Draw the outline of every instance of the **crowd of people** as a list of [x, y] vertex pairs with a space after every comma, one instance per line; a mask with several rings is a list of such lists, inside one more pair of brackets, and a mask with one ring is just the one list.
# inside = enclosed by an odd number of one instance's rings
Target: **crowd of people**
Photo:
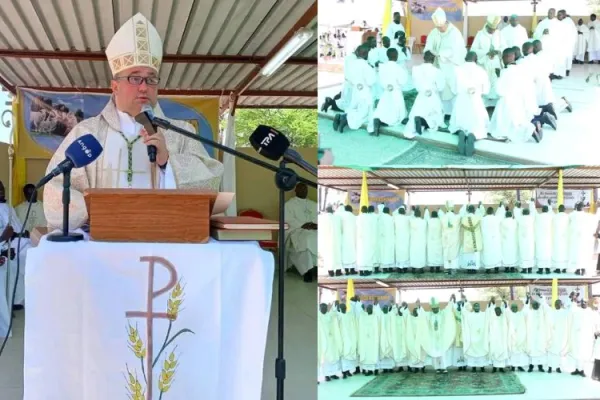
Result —
[[319, 215], [319, 253], [323, 266], [330, 276], [355, 275], [368, 276], [374, 273], [424, 273], [427, 267], [433, 272], [453, 274], [459, 270], [472, 275], [483, 269], [486, 274], [513, 272], [547, 274], [552, 273], [573, 273], [584, 276], [595, 252], [595, 238], [599, 238], [600, 226], [598, 216], [584, 211], [582, 203], [578, 203], [573, 211], [567, 213], [563, 205], [553, 205], [550, 201], [538, 211], [532, 198], [527, 208], [518, 202], [512, 206], [502, 203], [497, 208], [471, 205], [463, 205], [457, 213], [454, 204], [449, 201], [445, 207], [435, 210], [400, 207], [393, 212], [382, 204], [377, 207], [377, 214], [375, 206], [363, 206], [358, 215], [354, 214], [352, 206], [339, 207], [334, 211], [332, 206]]
[[337, 28], [323, 33], [319, 35], [319, 57], [326, 60], [337, 59], [342, 59], [346, 56], [347, 36], [344, 30]]
[[422, 64], [408, 68], [406, 61], [410, 59], [410, 52], [406, 51], [406, 39], [398, 12], [382, 41], [382, 47], [377, 47], [376, 42], [369, 39], [344, 59], [344, 84], [340, 94], [326, 99], [321, 108], [323, 112], [336, 111], [333, 123], [334, 130], [341, 133], [347, 128], [355, 130], [365, 126], [370, 135], [378, 136], [382, 126], [403, 126], [403, 137], [411, 139], [429, 129], [458, 135], [458, 152], [465, 156], [473, 156], [475, 141], [487, 139], [502, 142], [539, 142], [543, 140], [545, 127], [557, 130], [560, 112], [573, 110], [571, 103], [554, 92], [552, 81], [569, 78], [573, 63], [583, 63], [587, 54], [589, 63], [600, 63], [600, 28], [594, 14], [586, 27], [581, 19], [577, 26], [564, 10], [549, 9], [547, 18], [541, 21], [531, 36], [514, 14], [501, 26], [501, 17], [489, 16], [485, 25], [476, 35], [468, 51], [462, 33], [446, 19], [445, 13], [440, 7], [431, 15], [435, 28], [427, 35]]
[[513, 302], [492, 297], [487, 304], [468, 301], [463, 294], [458, 302], [454, 294], [443, 308], [435, 297], [429, 303], [431, 311], [426, 311], [419, 301], [410, 306], [405, 302], [398, 304], [363, 304], [358, 296], [352, 297], [348, 307], [338, 302], [328, 305], [324, 303], [319, 305], [318, 360], [319, 376], [328, 381], [341, 377], [345, 379], [360, 372], [368, 376], [395, 372], [422, 373], [430, 366], [438, 373], [448, 373], [449, 366], [474, 373], [488, 372], [491, 365], [493, 373], [504, 373], [508, 371], [532, 372], [563, 373], [585, 377], [593, 361], [592, 378], [600, 381], [600, 298], [596, 298], [592, 308], [574, 292], [566, 300], [556, 299], [551, 306], [544, 297], [527, 294], [525, 301]]

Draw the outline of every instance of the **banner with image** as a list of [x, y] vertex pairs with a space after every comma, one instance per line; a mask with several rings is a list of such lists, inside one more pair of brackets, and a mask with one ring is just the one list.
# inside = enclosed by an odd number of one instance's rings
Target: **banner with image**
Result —
[[[377, 300], [379, 304], [386, 305], [395, 302], [396, 294], [396, 289], [392, 288], [382, 288], [380, 289], [355, 289], [355, 295], [359, 297], [361, 302], [366, 305], [374, 304], [375, 300]], [[346, 301], [346, 290], [339, 290], [340, 300], [344, 304]]]
[[[563, 285], [559, 283], [558, 288], [558, 299], [562, 300], [563, 302], [567, 301], [571, 292], [577, 293], [578, 287], [580, 292], [580, 297], [583, 296], [584, 288], [574, 285]], [[535, 285], [529, 285], [529, 292], [533, 295], [542, 296], [549, 302], [551, 302], [552, 296], [552, 285], [545, 286]]]
[[447, 20], [451, 22], [463, 22], [463, 0], [409, 0], [409, 6], [413, 17], [420, 20], [426, 20], [431, 21], [432, 14], [439, 8], [445, 11]]
[[[592, 196], [592, 189], [587, 190], [563, 190], [564, 198], [564, 205], [566, 209], [574, 209], [576, 203], [583, 202], [585, 207], [589, 207]], [[556, 205], [559, 191], [555, 190], [538, 189], [535, 191], [536, 195], [536, 206], [541, 207], [548, 204], [548, 200], [551, 200], [553, 205]]]
[[[383, 203], [386, 207], [389, 207], [391, 211], [394, 211], [404, 204], [404, 199], [403, 195], [397, 191], [389, 190], [391, 191], [369, 191], [369, 204], [378, 207], [376, 206]], [[358, 209], [360, 204], [360, 191], [351, 191], [349, 196], [350, 198], [350, 203], [354, 209]]]

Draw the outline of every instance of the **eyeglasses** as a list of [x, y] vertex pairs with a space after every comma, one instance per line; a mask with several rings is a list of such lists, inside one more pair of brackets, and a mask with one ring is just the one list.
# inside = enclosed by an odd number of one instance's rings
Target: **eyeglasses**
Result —
[[151, 77], [131, 76], [127, 76], [125, 77], [121, 77], [115, 78], [116, 80], [121, 79], [127, 79], [128, 82], [133, 85], [141, 85], [144, 81], [147, 85], [151, 86], [155, 86], [159, 84], [160, 80], [160, 78], [156, 77]]

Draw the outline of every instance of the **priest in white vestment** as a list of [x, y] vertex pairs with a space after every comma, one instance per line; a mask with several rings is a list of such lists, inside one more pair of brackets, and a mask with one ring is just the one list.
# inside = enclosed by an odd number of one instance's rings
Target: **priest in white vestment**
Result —
[[451, 83], [454, 79], [454, 71], [455, 67], [464, 63], [466, 52], [465, 42], [461, 32], [453, 25], [447, 21], [446, 14], [441, 8], [438, 8], [432, 15], [432, 19], [435, 27], [427, 37], [426, 43], [423, 53], [430, 51], [435, 57], [435, 66], [440, 68], [444, 76], [446, 84], [441, 94], [441, 99], [443, 103], [444, 111], [445, 115], [450, 115], [453, 109], [454, 95], [451, 89]]
[[410, 226], [410, 217], [406, 215], [406, 209], [402, 205], [394, 215], [394, 223], [395, 233], [394, 237], [395, 243], [395, 261], [398, 272], [407, 272], [410, 265], [410, 235], [411, 231]]
[[453, 302], [455, 303], [453, 311], [456, 328], [456, 336], [453, 344], [451, 348], [452, 352], [452, 361], [451, 365], [458, 367], [458, 371], [466, 371], [467, 367], [463, 349], [462, 317], [462, 307], [464, 307], [464, 303], [461, 298], [461, 301], [457, 303], [455, 294], [453, 294], [452, 297]]
[[532, 214], [535, 218], [535, 258], [537, 269], [537, 273], [542, 273], [545, 268], [547, 273], [550, 271], [552, 254], [552, 245], [553, 237], [552, 226], [553, 219], [550, 206], [548, 205], [544, 205], [540, 213], [536, 212], [535, 208], [532, 209]]
[[475, 303], [471, 306], [467, 301], [462, 309], [462, 321], [463, 343], [464, 355], [466, 359], [467, 366], [472, 368], [474, 372], [478, 366], [483, 373], [485, 366], [489, 365], [489, 338], [488, 321], [490, 308], [484, 312], [481, 312], [479, 303]]
[[509, 339], [508, 334], [508, 322], [506, 313], [507, 309], [505, 300], [501, 306], [496, 305], [493, 298], [488, 305], [488, 310], [493, 310], [488, 313], [488, 329], [489, 351], [489, 357], [493, 368], [492, 372], [495, 373], [499, 368], [500, 372], [505, 372], [504, 368], [508, 367], [507, 363], [510, 357], [508, 343]]
[[481, 259], [482, 265], [486, 272], [486, 273], [490, 273], [492, 269], [498, 272], [502, 262], [502, 239], [500, 225], [504, 211], [504, 205], [500, 204], [495, 213], [492, 207], [488, 207], [486, 214], [483, 218], [481, 224], [482, 228], [483, 248]]
[[317, 265], [318, 237], [317, 213], [318, 207], [316, 202], [307, 198], [308, 194], [308, 187], [303, 183], [298, 183], [295, 189], [296, 196], [289, 199], [285, 204], [285, 221], [290, 227], [286, 231], [285, 243], [288, 262], [295, 267], [307, 282], [311, 281], [311, 270]]
[[407, 303], [403, 303], [402, 305], [394, 307], [391, 312], [393, 315], [391, 318], [391, 335], [390, 339], [393, 351], [393, 357], [395, 362], [395, 366], [398, 367], [400, 372], [404, 371], [404, 367], [408, 366], [408, 362], [407, 347], [406, 343], [407, 339], [407, 320], [409, 317], [409, 311]]
[[418, 273], [423, 273], [427, 262], [427, 223], [421, 216], [421, 210], [416, 209], [413, 216], [410, 219], [410, 265], [413, 273], [420, 272]]
[[342, 265], [347, 275], [352, 274], [356, 274], [357, 262], [357, 254], [356, 250], [357, 242], [357, 218], [353, 213], [352, 206], [347, 204], [340, 216], [342, 227]]
[[[377, 70], [380, 65], [389, 61], [388, 57], [387, 52], [391, 47], [391, 42], [389, 37], [383, 37], [382, 42], [382, 47], [377, 47], [376, 45], [369, 50], [368, 56], [368, 60], [369, 64]], [[370, 37], [370, 39], [375, 40], [374, 37]]]
[[338, 374], [342, 372], [341, 367], [341, 361], [342, 339], [339, 328], [339, 323], [337, 314], [333, 309], [329, 310], [327, 304], [322, 303], [319, 307], [318, 324], [318, 338], [320, 342], [319, 360], [321, 368], [321, 372], [320, 376], [324, 376], [328, 382], [332, 379], [338, 379]]
[[393, 315], [389, 312], [392, 306], [378, 304], [374, 306], [374, 312], [379, 316], [380, 349], [378, 369], [383, 370], [384, 373], [392, 372], [395, 367], [395, 363], [393, 351], [392, 340], [393, 340], [391, 328]]
[[578, 38], [578, 32], [574, 22], [567, 14], [565, 10], [559, 10], [557, 17], [560, 23], [558, 25], [560, 29], [560, 41], [561, 58], [563, 67], [566, 72], [566, 76], [570, 76], [570, 71], [572, 67], [573, 58]]
[[480, 266], [480, 259], [483, 246], [482, 223], [482, 216], [475, 214], [475, 205], [469, 205], [467, 208], [467, 214], [461, 217], [462, 237], [463, 258], [465, 266], [468, 272], [472, 274], [476, 273]]
[[383, 91], [374, 113], [374, 128], [375, 136], [378, 136], [381, 125], [392, 126], [398, 125], [403, 121], [406, 116], [406, 107], [403, 95], [403, 86], [408, 82], [408, 74], [405, 67], [397, 63], [398, 57], [398, 49], [392, 48], [387, 50], [389, 61], [379, 65], [379, 78]]
[[[533, 37], [538, 40], [544, 39], [544, 48], [548, 55], [549, 56], [548, 61], [551, 65], [552, 73], [556, 78], [564, 77], [566, 73], [563, 57], [565, 51], [563, 42], [564, 38], [561, 38], [562, 30], [560, 25], [560, 21], [556, 18], [556, 11], [553, 7], [548, 10], [548, 17], [540, 22], [536, 28]], [[543, 33], [547, 31], [546, 35]]]
[[504, 268], [504, 272], [514, 272], [519, 265], [519, 251], [518, 224], [515, 218], [513, 218], [512, 212], [506, 210], [504, 218], [500, 221], [500, 228], [502, 259], [502, 265]]
[[426, 208], [424, 218], [427, 223], [427, 265], [431, 268], [431, 272], [441, 272], [441, 268], [444, 264], [443, 254], [442, 233], [442, 223], [440, 218], [443, 214], [443, 210], [429, 212]]
[[423, 348], [429, 357], [431, 357], [434, 369], [438, 372], [447, 373], [447, 369], [452, 361], [452, 349], [456, 336], [456, 325], [454, 317], [454, 300], [449, 301], [445, 308], [441, 311], [438, 299], [432, 298], [430, 304], [431, 308], [431, 312], [426, 312], [421, 309], [418, 312], [424, 314], [426, 324], [421, 334], [421, 343]]
[[401, 16], [399, 12], [394, 12], [393, 17], [393, 21], [389, 24], [385, 35], [391, 39], [393, 43], [396, 43], [400, 32], [405, 33], [405, 29], [401, 22]]
[[586, 267], [591, 265], [594, 246], [594, 238], [593, 234], [597, 225], [592, 214], [584, 212], [582, 202], [575, 205], [575, 210], [569, 216], [569, 262], [567, 269], [570, 272], [574, 272], [578, 275], [585, 275]]
[[578, 21], [577, 30], [578, 34], [576, 47], [575, 54], [576, 63], [583, 64], [585, 60], [585, 55], [588, 49], [588, 44], [590, 36], [590, 30], [588, 26], [584, 24], [581, 18]]
[[408, 364], [408, 370], [415, 372], [418, 370], [425, 371], [425, 365], [429, 363], [430, 359], [422, 346], [422, 333], [427, 327], [427, 321], [420, 305], [420, 301], [417, 300], [416, 304], [407, 319], [407, 337], [406, 341]]
[[476, 35], [470, 50], [477, 54], [477, 63], [486, 71], [490, 85], [490, 90], [484, 97], [486, 101], [486, 106], [495, 106], [498, 99], [497, 88], [497, 84], [502, 66], [501, 62], [502, 58], [502, 41], [500, 31], [496, 29], [500, 21], [500, 17], [496, 16], [489, 16], [485, 25]]
[[342, 241], [342, 229], [341, 218], [333, 212], [332, 206], [328, 206], [325, 213], [320, 214], [318, 218], [320, 229], [318, 251], [323, 260], [323, 266], [327, 270], [330, 277], [342, 275], [341, 269]]
[[372, 273], [374, 267], [376, 254], [375, 253], [378, 245], [377, 240], [377, 231], [376, 223], [373, 223], [372, 215], [369, 214], [368, 207], [363, 206], [360, 213], [357, 217], [357, 237], [356, 241], [357, 247], [357, 265], [361, 276]]
[[519, 256], [521, 272], [526, 273], [531, 273], [535, 263], [535, 218], [532, 212], [536, 213], [534, 202], [532, 200], [528, 209], [524, 209], [522, 214], [520, 217], [516, 218], [518, 227]]
[[589, 31], [588, 52], [588, 61], [591, 63], [596, 62], [600, 62], [600, 22], [597, 18], [595, 14], [590, 15], [590, 21], [588, 24]]
[[547, 315], [544, 310], [540, 305], [543, 300], [530, 298], [529, 294], [523, 309], [526, 317], [527, 337], [527, 352], [530, 359], [529, 372], [533, 371], [534, 366], [537, 365], [540, 372], [544, 372], [544, 366], [547, 365], [548, 357], [548, 350], [550, 343], [550, 327]]
[[[355, 313], [351, 310], [347, 310], [346, 304], [341, 304], [338, 316], [341, 339], [342, 339], [341, 352], [341, 367], [344, 377], [352, 376], [352, 372], [358, 367], [358, 355], [357, 351], [358, 345], [358, 332], [357, 319]], [[351, 302], [350, 308], [356, 303]]]
[[571, 375], [578, 375], [585, 377], [585, 370], [588, 369], [593, 361], [594, 341], [594, 336], [600, 329], [598, 318], [590, 308], [588, 308], [586, 302], [582, 301], [579, 306], [573, 304], [570, 309], [569, 322], [569, 339], [568, 362], [575, 367]]
[[548, 373], [551, 373], [554, 368], [559, 374], [565, 363], [565, 359], [569, 350], [569, 311], [563, 307], [561, 300], [557, 299], [555, 301], [554, 308], [551, 308], [546, 301], [542, 301], [547, 317], [550, 333], [550, 341], [548, 349]]
[[501, 34], [502, 43], [501, 45], [502, 49], [516, 47], [522, 48], [523, 44], [528, 41], [528, 34], [526, 29], [520, 24], [516, 15], [512, 15], [510, 18], [510, 25], [509, 25], [502, 29]]
[[391, 273], [395, 268], [395, 241], [394, 232], [395, 228], [394, 223], [394, 217], [390, 215], [388, 207], [384, 207], [383, 212], [379, 215], [378, 232], [378, 240], [380, 255], [380, 265], [384, 273]]
[[507, 331], [509, 356], [508, 364], [511, 368], [512, 371], [518, 370], [524, 372], [524, 367], [528, 366], [530, 362], [527, 350], [527, 329], [525, 315], [525, 310], [519, 311], [517, 303], [512, 303], [510, 312], [507, 312], [508, 332]]
[[380, 346], [380, 332], [379, 317], [373, 312], [373, 305], [368, 305], [365, 310], [361, 310], [359, 313], [358, 324], [359, 329], [358, 344], [358, 352], [360, 365], [360, 369], [365, 372], [366, 377], [372, 375], [378, 370]]
[[555, 273], [566, 272], [569, 262], [569, 217], [565, 212], [565, 207], [561, 204], [558, 208], [558, 213], [553, 215], [552, 236], [552, 267]]
[[451, 133], [459, 133], [459, 138], [458, 145], [459, 153], [466, 156], [472, 156], [474, 152], [474, 145], [475, 141], [487, 138], [487, 135], [490, 119], [482, 97], [488, 93], [490, 89], [490, 81], [486, 72], [477, 62], [478, 58], [475, 52], [470, 51], [466, 57], [466, 62], [456, 68], [455, 73], [456, 79], [453, 89], [456, 94], [454, 106], [450, 120], [449, 129]]
[[[134, 119], [145, 105], [152, 106], [154, 115], [168, 120], [174, 125], [184, 129], [194, 131], [192, 124], [166, 118], [157, 102], [159, 78], [163, 51], [162, 41], [157, 30], [142, 14], [138, 13], [126, 22], [116, 33], [105, 50], [112, 74], [111, 84], [113, 96], [98, 116], [86, 119], [75, 126], [63, 140], [48, 164], [47, 174], [64, 160], [67, 147], [81, 136], [90, 133], [96, 137], [103, 147], [103, 152], [97, 160], [83, 168], [71, 170], [71, 196], [69, 228], [74, 231], [88, 222], [88, 214], [82, 192], [89, 188], [127, 188], [206, 189], [218, 192], [224, 170], [223, 164], [211, 157], [202, 144], [171, 131], [166, 131], [161, 128], [151, 136]], [[63, 208], [62, 204], [63, 178], [60, 174], [46, 185], [44, 191], [44, 209], [49, 228], [56, 229], [62, 227]], [[157, 147], [156, 164], [149, 163], [147, 151], [149, 144]]]
[[459, 215], [454, 213], [454, 202], [447, 202], [446, 208], [446, 212], [441, 218], [442, 240], [442, 245], [444, 264], [444, 269], [450, 274], [459, 268], [459, 255], [461, 238], [460, 237], [461, 227]]
[[[27, 199], [15, 207], [15, 211], [21, 223], [23, 224], [27, 215], [27, 222], [25, 226], [25, 230], [31, 233], [34, 228], [39, 227], [47, 228], [47, 223], [44, 212], [43, 202], [37, 199], [37, 192], [34, 184], [28, 184], [23, 187], [24, 198]], [[28, 217], [27, 212], [27, 211], [31, 202], [31, 207]]]

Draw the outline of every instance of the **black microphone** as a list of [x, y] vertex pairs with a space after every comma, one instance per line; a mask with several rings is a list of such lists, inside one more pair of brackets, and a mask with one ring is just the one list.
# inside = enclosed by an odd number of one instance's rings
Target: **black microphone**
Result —
[[65, 151], [66, 159], [61, 162], [51, 171], [36, 184], [36, 190], [47, 184], [50, 180], [59, 175], [74, 168], [81, 168], [91, 163], [96, 160], [103, 150], [102, 146], [92, 134], [86, 134], [76, 139]]
[[[144, 126], [149, 135], [152, 135], [156, 133], [156, 126], [152, 122], [154, 118], [153, 108], [147, 104], [142, 107], [142, 111], [137, 115], [135, 117], [136, 122], [137, 122]], [[156, 163], [157, 148], [153, 145], [148, 145], [147, 150], [150, 163]]]
[[252, 134], [249, 139], [252, 146], [257, 152], [269, 159], [276, 161], [282, 158], [286, 161], [295, 164], [313, 176], [317, 176], [317, 169], [303, 159], [301, 155], [296, 151], [289, 148], [290, 144], [289, 140], [282, 133], [271, 127], [263, 125], [259, 125]]

